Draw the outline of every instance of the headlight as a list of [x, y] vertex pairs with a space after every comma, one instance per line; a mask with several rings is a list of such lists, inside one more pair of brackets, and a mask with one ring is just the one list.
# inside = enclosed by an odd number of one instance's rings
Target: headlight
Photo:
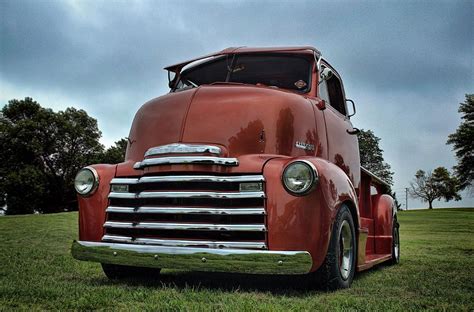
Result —
[[287, 166], [284, 171], [282, 177], [283, 183], [285, 187], [288, 192], [294, 195], [304, 195], [311, 191], [317, 183], [318, 179], [318, 175], [316, 169], [314, 165], [307, 161], [295, 161]]
[[90, 167], [85, 167], [78, 172], [75, 178], [74, 183], [75, 190], [82, 196], [88, 196], [92, 194], [97, 188], [99, 183], [99, 179], [96, 170]]

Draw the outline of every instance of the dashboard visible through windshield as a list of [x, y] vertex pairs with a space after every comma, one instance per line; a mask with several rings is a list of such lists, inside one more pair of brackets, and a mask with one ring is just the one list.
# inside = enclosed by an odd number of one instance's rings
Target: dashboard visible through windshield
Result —
[[207, 84], [220, 83], [241, 83], [246, 84], [261, 85], [303, 92], [308, 92], [310, 87], [311, 67], [311, 63], [309, 59], [301, 55], [273, 54], [236, 54], [222, 56], [184, 70], [181, 74], [175, 89], [180, 90]]

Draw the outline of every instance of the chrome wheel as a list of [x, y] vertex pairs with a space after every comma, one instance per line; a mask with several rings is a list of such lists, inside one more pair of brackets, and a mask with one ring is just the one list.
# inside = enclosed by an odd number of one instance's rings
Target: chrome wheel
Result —
[[345, 280], [347, 280], [352, 270], [353, 261], [354, 253], [354, 241], [350, 225], [347, 220], [343, 220], [340, 227], [339, 234], [339, 265], [341, 277]]
[[399, 231], [397, 227], [396, 226], [393, 234], [394, 248], [394, 255], [396, 261], [397, 259], [398, 261], [400, 252], [399, 235]]

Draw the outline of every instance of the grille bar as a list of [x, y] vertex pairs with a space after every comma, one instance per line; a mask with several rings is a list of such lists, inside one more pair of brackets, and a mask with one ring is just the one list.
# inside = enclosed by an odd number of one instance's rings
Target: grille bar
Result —
[[168, 230], [179, 230], [202, 231], [237, 231], [260, 232], [265, 232], [267, 227], [263, 224], [215, 224], [193, 223], [176, 223], [154, 222], [128, 222], [106, 221], [104, 224], [105, 228], [137, 229], [145, 229]]
[[152, 198], [203, 198], [226, 199], [232, 199], [255, 198], [265, 198], [265, 192], [175, 192], [145, 191], [147, 192], [133, 193], [127, 193], [113, 192], [109, 193], [108, 198], [129, 199]]
[[124, 243], [131, 243], [136, 244], [151, 245], [172, 246], [181, 247], [204, 246], [210, 248], [233, 248], [256, 249], [267, 249], [266, 243], [260, 242], [255, 242], [233, 241], [219, 241], [197, 240], [178, 240], [166, 239], [144, 238], [135, 238], [126, 236], [112, 235], [104, 235], [101, 240], [105, 242]]
[[107, 213], [142, 214], [191, 214], [214, 215], [265, 215], [265, 208], [232, 208], [228, 209], [224, 208], [214, 208], [186, 207], [149, 207], [145, 206], [141, 207], [125, 207], [109, 206], [106, 210]]
[[245, 182], [261, 182], [265, 181], [263, 175], [223, 176], [218, 176], [198, 175], [194, 176], [184, 175], [182, 176], [158, 176], [142, 177], [138, 179], [128, 178], [116, 178], [112, 179], [111, 184], [128, 184], [126, 185], [134, 184], [154, 183], [181, 182]]

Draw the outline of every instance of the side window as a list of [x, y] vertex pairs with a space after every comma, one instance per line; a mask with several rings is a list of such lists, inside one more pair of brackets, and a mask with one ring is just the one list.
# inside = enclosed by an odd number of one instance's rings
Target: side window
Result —
[[338, 111], [343, 115], [346, 115], [345, 101], [343, 97], [342, 89], [341, 84], [337, 76], [333, 75], [328, 81], [327, 79], [327, 88], [330, 101], [330, 105]]
[[320, 98], [325, 101], [327, 105], [330, 105], [330, 101], [328, 91], [327, 85], [327, 81], [323, 80], [319, 85], [319, 98]]

